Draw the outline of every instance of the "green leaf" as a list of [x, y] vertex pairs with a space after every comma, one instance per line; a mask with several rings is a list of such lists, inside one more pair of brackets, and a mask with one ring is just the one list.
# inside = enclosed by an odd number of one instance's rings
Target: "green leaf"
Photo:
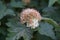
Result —
[[57, 40], [60, 40], [60, 31], [56, 31], [56, 34]]
[[41, 22], [40, 25], [39, 29], [38, 27], [38, 32], [43, 35], [45, 35], [51, 37], [52, 39], [56, 39], [55, 34], [53, 30], [53, 26], [50, 24], [46, 22]]
[[6, 6], [0, 1], [0, 19], [3, 18], [3, 14], [4, 16], [3, 12], [6, 10]]
[[11, 0], [11, 2], [14, 2], [16, 0]]
[[60, 4], [60, 0], [56, 1]]
[[32, 2], [28, 5], [31, 7], [37, 7], [38, 3], [35, 2], [37, 1], [30, 1]]
[[47, 22], [57, 28], [58, 26], [59, 28], [59, 26], [56, 21], [52, 20], [54, 19], [46, 18], [42, 17], [42, 21], [43, 19], [46, 23]]
[[11, 9], [7, 9], [5, 12], [6, 15], [11, 15], [16, 16], [13, 10]]
[[0, 18], [1, 20], [4, 16], [9, 15], [15, 16], [14, 11], [10, 9], [7, 9], [1, 13], [0, 14]]
[[58, 0], [49, 0], [49, 2], [48, 7], [50, 7]]
[[34, 39], [32, 40], [53, 40], [53, 39], [45, 35], [41, 35], [40, 33], [36, 32], [34, 36]]
[[45, 17], [47, 17], [52, 19], [58, 22], [59, 24], [60, 20], [60, 7], [56, 8], [58, 7], [47, 7], [42, 10], [44, 18]]
[[26, 28], [26, 27], [20, 24], [21, 23], [15, 20], [14, 22], [12, 21], [11, 21], [5, 24], [9, 27], [8, 29], [9, 33], [8, 34], [8, 38], [7, 36], [6, 40], [17, 40], [21, 38], [22, 36], [24, 39], [25, 40], [30, 40], [32, 37], [32, 30], [31, 32], [30, 28]]
[[43, 21], [44, 19], [44, 21], [49, 23], [49, 24], [53, 25], [53, 26], [55, 29], [55, 31], [60, 31], [60, 26], [57, 24], [58, 23], [53, 20], [49, 18], [42, 18]]
[[0, 34], [3, 34], [5, 37], [7, 33], [6, 28], [7, 27], [1, 27], [0, 25]]
[[6, 7], [0, 0], [0, 13], [4, 11], [6, 8]]
[[12, 7], [24, 8], [25, 4], [21, 2], [11, 2], [10, 5]]

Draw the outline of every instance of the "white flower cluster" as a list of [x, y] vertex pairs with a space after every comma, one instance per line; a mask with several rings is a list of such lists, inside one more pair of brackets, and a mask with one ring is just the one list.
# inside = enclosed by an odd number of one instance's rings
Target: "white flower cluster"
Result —
[[22, 24], [26, 23], [27, 25], [25, 26], [33, 28], [34, 29], [39, 26], [38, 20], [39, 22], [41, 20], [41, 16], [39, 12], [37, 10], [28, 8], [24, 10], [23, 10], [20, 15], [20, 21]]

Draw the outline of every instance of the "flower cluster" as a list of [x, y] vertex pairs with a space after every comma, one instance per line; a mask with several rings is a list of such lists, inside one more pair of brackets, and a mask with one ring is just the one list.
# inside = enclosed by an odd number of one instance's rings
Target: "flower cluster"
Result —
[[21, 12], [20, 16], [20, 20], [22, 24], [26, 23], [27, 25], [26, 26], [28, 27], [35, 28], [39, 26], [39, 23], [37, 22], [41, 21], [41, 16], [39, 12], [37, 10], [28, 8], [26, 9], [25, 9]]
[[23, 3], [28, 4], [29, 4], [31, 0], [22, 0]]

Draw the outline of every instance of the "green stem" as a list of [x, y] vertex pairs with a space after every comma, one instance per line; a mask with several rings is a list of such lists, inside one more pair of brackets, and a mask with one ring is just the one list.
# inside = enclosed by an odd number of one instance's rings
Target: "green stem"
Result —
[[42, 17], [42, 20], [46, 21], [44, 22], [48, 22], [48, 23], [53, 25], [56, 29], [60, 29], [60, 27], [57, 23], [57, 21], [56, 23], [53, 19], [47, 18]]

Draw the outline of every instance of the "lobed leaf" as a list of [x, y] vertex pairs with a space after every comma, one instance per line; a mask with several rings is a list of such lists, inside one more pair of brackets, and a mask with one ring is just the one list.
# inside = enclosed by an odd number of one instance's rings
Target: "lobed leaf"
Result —
[[25, 40], [30, 40], [32, 37], [32, 30], [31, 32], [30, 28], [26, 28], [26, 27], [21, 25], [17, 20], [17, 22], [13, 22], [11, 21], [5, 24], [9, 27], [8, 32], [9, 30], [8, 37], [7, 36], [6, 40], [17, 40], [21, 38], [22, 36], [24, 39]]
[[46, 22], [41, 22], [40, 25], [39, 29], [38, 27], [38, 32], [43, 35], [45, 35], [51, 37], [52, 39], [56, 39], [56, 38], [55, 34], [53, 30], [53, 26], [50, 24]]
[[3, 11], [0, 13], [0, 18], [1, 20], [4, 16], [9, 15], [16, 16], [13, 10], [9, 9], [7, 9]]

